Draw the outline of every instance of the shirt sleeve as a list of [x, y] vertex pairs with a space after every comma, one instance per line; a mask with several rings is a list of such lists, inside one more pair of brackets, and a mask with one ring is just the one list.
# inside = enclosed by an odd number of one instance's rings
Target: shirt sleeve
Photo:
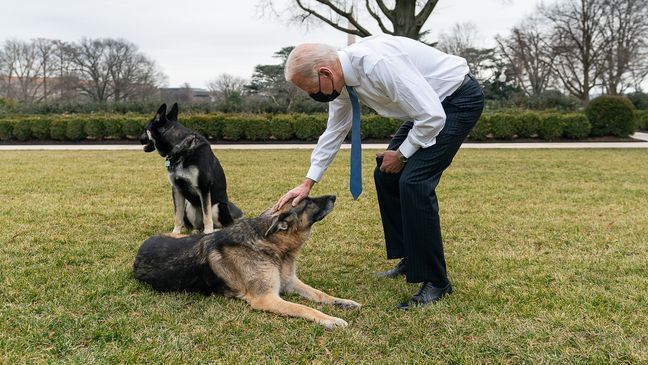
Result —
[[413, 64], [406, 59], [382, 59], [373, 67], [371, 79], [376, 83], [376, 87], [380, 87], [386, 96], [390, 98], [392, 102], [398, 104], [408, 115], [412, 119], [413, 127], [399, 149], [404, 156], [410, 158], [418, 149], [430, 147], [436, 143], [436, 137], [445, 125], [446, 115], [438, 95]]
[[319, 138], [318, 142], [311, 155], [311, 164], [306, 177], [319, 182], [327, 169], [334, 159], [343, 141], [351, 128], [352, 122], [352, 108], [350, 102], [345, 102], [344, 97], [348, 99], [348, 95], [345, 90], [337, 99], [329, 103], [329, 115], [326, 129]]

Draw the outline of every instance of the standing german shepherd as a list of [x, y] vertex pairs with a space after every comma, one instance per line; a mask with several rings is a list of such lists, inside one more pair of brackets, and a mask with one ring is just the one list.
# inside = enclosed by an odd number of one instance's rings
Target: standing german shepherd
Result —
[[211, 233], [216, 228], [228, 226], [235, 220], [243, 216], [241, 210], [228, 200], [225, 175], [222, 166], [214, 154], [208, 141], [202, 136], [185, 127], [177, 121], [178, 115], [178, 104], [174, 103], [170, 112], [166, 115], [166, 103], [161, 106], [154, 117], [147, 125], [145, 131], [139, 138], [145, 152], [150, 152], [157, 150], [161, 156], [166, 158], [165, 164], [172, 187], [172, 192], [175, 214], [173, 234], [179, 234], [184, 225], [195, 230], [204, 230], [204, 233]]
[[162, 291], [195, 291], [208, 294], [213, 293], [242, 299], [248, 302], [253, 308], [313, 320], [329, 329], [348, 325], [344, 320], [330, 316], [312, 308], [283, 300], [279, 293], [296, 293], [312, 301], [331, 304], [347, 308], [359, 308], [360, 304], [350, 300], [333, 297], [303, 283], [296, 275], [296, 256], [309, 235], [312, 225], [326, 216], [334, 208], [335, 196], [324, 196], [316, 198], [305, 198], [295, 208], [289, 202], [277, 212], [267, 211], [256, 218], [244, 219], [225, 229], [206, 235], [197, 235], [178, 238], [167, 236], [154, 236], [145, 241], [139, 249], [133, 267], [135, 279], [151, 284], [154, 289]]

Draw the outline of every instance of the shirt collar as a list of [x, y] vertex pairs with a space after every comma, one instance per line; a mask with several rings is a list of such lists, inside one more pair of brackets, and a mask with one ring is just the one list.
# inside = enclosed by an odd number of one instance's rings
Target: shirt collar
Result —
[[341, 49], [338, 53], [339, 58], [342, 68], [344, 76], [345, 84], [352, 87], [360, 85], [357, 74], [353, 68], [350, 60], [348, 55]]

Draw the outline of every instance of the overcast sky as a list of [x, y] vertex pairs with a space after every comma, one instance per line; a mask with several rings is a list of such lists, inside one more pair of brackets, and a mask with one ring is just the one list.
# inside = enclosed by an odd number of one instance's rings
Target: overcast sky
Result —
[[[40, 37], [75, 42], [83, 37], [98, 38], [124, 38], [138, 45], [141, 51], [153, 59], [167, 76], [169, 86], [179, 86], [187, 81], [194, 87], [205, 87], [207, 81], [222, 73], [228, 73], [249, 79], [256, 64], [278, 63], [271, 55], [282, 47], [308, 42], [327, 43], [340, 48], [347, 44], [347, 35], [325, 26], [308, 29], [295, 25], [287, 25], [277, 19], [259, 18], [256, 7], [258, 0], [109, 0], [1, 0], [2, 18], [0, 22], [0, 41], [12, 38], [27, 40]], [[425, 26], [431, 31], [429, 40], [436, 40], [440, 33], [448, 30], [456, 23], [472, 22], [476, 25], [484, 46], [493, 46], [492, 39], [496, 34], [505, 34], [535, 8], [538, 0], [441, 0]]]

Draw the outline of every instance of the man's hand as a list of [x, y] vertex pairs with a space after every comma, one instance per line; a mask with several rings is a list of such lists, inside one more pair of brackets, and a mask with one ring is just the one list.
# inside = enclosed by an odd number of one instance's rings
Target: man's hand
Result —
[[388, 150], [383, 152], [375, 154], [377, 157], [381, 156], [383, 157], [383, 161], [380, 167], [380, 171], [386, 173], [394, 173], [392, 174], [398, 173], [402, 170], [405, 164], [399, 160], [397, 151]]
[[312, 187], [315, 183], [315, 181], [308, 178], [302, 183], [288, 192], [283, 196], [278, 201], [273, 208], [273, 212], [278, 210], [289, 201], [292, 199], [292, 206], [296, 206], [299, 202], [308, 196]]

